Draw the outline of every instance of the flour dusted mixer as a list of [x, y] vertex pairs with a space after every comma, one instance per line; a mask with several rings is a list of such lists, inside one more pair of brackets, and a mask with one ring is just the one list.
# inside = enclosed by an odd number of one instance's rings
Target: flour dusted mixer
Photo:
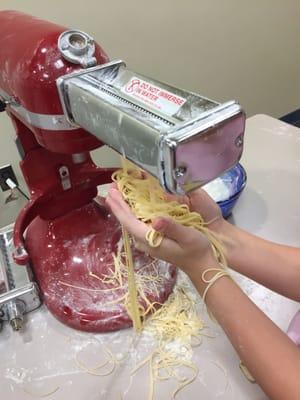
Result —
[[[97, 197], [97, 186], [110, 182], [113, 169], [96, 167], [89, 155], [90, 151], [107, 144], [156, 177], [167, 191], [175, 193], [188, 192], [214, 179], [237, 163], [242, 153], [245, 116], [239, 105], [234, 102], [220, 104], [193, 93], [172, 87], [128, 70], [122, 61], [110, 62], [102, 48], [88, 35], [80, 31], [72, 30], [14, 11], [1, 11], [0, 16], [0, 93], [1, 109], [7, 112], [15, 127], [19, 151], [22, 159], [20, 165], [32, 198], [17, 218], [14, 228], [15, 261], [20, 265], [30, 262], [48, 309], [59, 319], [73, 328], [97, 332], [108, 331], [130, 326], [130, 319], [118, 301], [123, 292], [112, 289], [97, 278], [107, 274], [112, 264], [112, 253], [116, 250], [121, 234], [119, 224], [104, 206], [103, 199]], [[171, 292], [176, 279], [175, 267], [156, 262], [156, 270], [163, 278], [159, 292], [148, 294], [152, 301], [163, 302]], [[135, 257], [138, 265], [148, 265], [148, 257], [136, 252]]]

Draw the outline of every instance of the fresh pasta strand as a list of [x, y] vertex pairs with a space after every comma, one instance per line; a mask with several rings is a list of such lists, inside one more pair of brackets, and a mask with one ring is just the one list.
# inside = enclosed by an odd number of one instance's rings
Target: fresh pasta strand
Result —
[[212, 363], [223, 372], [226, 382], [224, 390], [220, 393], [221, 395], [225, 394], [230, 386], [230, 382], [228, 377], [228, 373], [226, 369], [221, 363], [217, 361], [211, 360]]
[[[148, 400], [154, 400], [155, 396], [155, 386], [157, 382], [172, 379], [176, 381], [177, 385], [172, 395], [173, 400], [179, 392], [196, 379], [198, 372], [198, 368], [191, 359], [194, 338], [198, 341], [197, 345], [201, 344], [201, 338], [205, 325], [198, 315], [194, 299], [188, 294], [184, 286], [178, 286], [163, 305], [148, 320], [144, 326], [146, 333], [151, 334], [157, 339], [158, 345], [154, 351], [137, 365], [131, 372], [132, 375], [147, 364], [149, 368], [149, 385]], [[183, 368], [186, 370], [189, 376], [180, 376], [179, 371]]]
[[59, 386], [58, 386], [53, 389], [47, 392], [43, 393], [36, 393], [30, 389], [24, 388], [23, 389], [24, 392], [34, 397], [43, 398], [48, 397], [57, 392], [60, 388]]
[[[145, 174], [134, 165], [123, 159], [123, 168], [113, 173], [112, 178], [136, 217], [147, 224], [151, 225], [154, 219], [158, 217], [169, 217], [179, 224], [196, 229], [208, 238], [214, 254], [219, 263], [224, 267], [227, 265], [224, 249], [220, 241], [214, 233], [208, 228], [209, 222], [207, 224], [200, 214], [189, 210], [188, 204], [181, 204], [176, 201], [166, 201], [165, 194], [163, 190], [160, 186], [157, 180], [150, 176]], [[151, 226], [146, 235], [146, 239], [151, 247], [157, 247], [161, 244], [163, 237], [160, 233], [156, 231]]]
[[128, 233], [123, 226], [122, 231], [125, 253], [126, 260], [128, 275], [128, 288], [129, 302], [127, 305], [127, 309], [130, 316], [133, 322], [134, 329], [138, 332], [141, 331], [142, 326], [140, 312], [139, 304], [137, 294], [137, 290], [136, 283], [134, 275], [134, 267], [132, 255], [129, 238]]
[[[156, 179], [148, 175], [127, 160], [122, 157], [122, 164], [123, 168], [114, 172], [111, 179], [116, 183], [125, 200], [136, 217], [150, 226], [145, 238], [151, 247], [159, 247], [163, 239], [163, 235], [152, 228], [151, 224], [156, 217], [167, 217], [184, 226], [191, 227], [197, 230], [207, 237], [215, 257], [222, 269], [227, 267], [227, 263], [223, 246], [219, 238], [207, 227], [212, 221], [205, 222], [202, 216], [198, 213], [194, 211], [190, 211], [187, 204], [182, 204], [176, 201], [166, 201], [165, 193]], [[133, 295], [133, 287], [136, 286], [134, 274], [133, 272], [128, 275], [128, 285], [131, 290], [129, 297], [130, 300], [128, 309], [129, 313], [133, 313], [134, 326], [138, 325], [138, 313], [139, 307], [137, 297]], [[129, 240], [125, 244], [124, 229], [123, 234], [126, 258], [129, 251], [128, 257], [132, 259]], [[127, 260], [127, 267], [130, 264]], [[140, 324], [137, 330], [141, 329]]]
[[[183, 286], [176, 288], [167, 301], [157, 311], [152, 303], [147, 302], [143, 286], [147, 282], [142, 280], [142, 285], [138, 284], [138, 274], [134, 274], [132, 256], [128, 234], [123, 228], [123, 237], [128, 277], [129, 299], [129, 304], [125, 302], [129, 314], [136, 329], [137, 323], [150, 312], [155, 311], [152, 316], [145, 325], [146, 330], [155, 336], [159, 345], [154, 351], [134, 368], [132, 375], [144, 365], [149, 364], [149, 387], [148, 400], [154, 400], [156, 382], [174, 378], [178, 383], [172, 395], [173, 400], [179, 392], [195, 380], [198, 374], [198, 369], [191, 359], [193, 346], [201, 344], [202, 332], [205, 327], [203, 321], [199, 319], [194, 302], [188, 294]], [[124, 159], [122, 159], [123, 168], [113, 173], [112, 178], [132, 211], [137, 218], [149, 225], [145, 238], [150, 246], [159, 247], [164, 237], [150, 226], [153, 221], [156, 217], [167, 217], [184, 226], [191, 227], [197, 230], [207, 237], [215, 257], [222, 268], [227, 266], [224, 248], [219, 239], [208, 227], [211, 222], [205, 222], [200, 214], [189, 210], [188, 204], [181, 204], [176, 201], [166, 201], [165, 194], [159, 184], [153, 177], [146, 175], [139, 169]], [[114, 276], [121, 270], [122, 262], [122, 255], [118, 253], [114, 258], [115, 268]], [[189, 376], [180, 376], [178, 370], [184, 366], [189, 372]], [[138, 301], [139, 297], [146, 302], [147, 308], [143, 311]], [[185, 349], [186, 355], [181, 353], [181, 348]]]

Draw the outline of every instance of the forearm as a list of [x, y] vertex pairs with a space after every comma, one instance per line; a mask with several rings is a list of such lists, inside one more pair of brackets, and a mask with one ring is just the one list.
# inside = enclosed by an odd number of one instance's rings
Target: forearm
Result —
[[[233, 281], [226, 277], [223, 277], [213, 284], [207, 293], [206, 300], [208, 307], [222, 327], [244, 363], [271, 400], [281, 400], [284, 398], [291, 400], [295, 400], [300, 398], [300, 385], [299, 381], [300, 361], [300, 351], [279, 328], [260, 311], [247, 297]], [[199, 275], [196, 274], [190, 277], [201, 294], [203, 293], [204, 285]]]
[[300, 302], [300, 249], [292, 247], [276, 244], [257, 237], [246, 232], [224, 221], [221, 232], [221, 237], [224, 242], [230, 267], [271, 289], [295, 300]]

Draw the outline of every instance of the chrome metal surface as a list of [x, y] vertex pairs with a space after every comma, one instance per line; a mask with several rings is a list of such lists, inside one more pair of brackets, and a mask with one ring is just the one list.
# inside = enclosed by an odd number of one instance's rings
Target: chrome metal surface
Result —
[[29, 266], [20, 266], [16, 265], [12, 257], [13, 249], [12, 237], [13, 231], [13, 225], [0, 229], [0, 321], [5, 320], [9, 321], [14, 330], [21, 329], [23, 319], [23, 315], [39, 307], [41, 303], [39, 296], [39, 291], [37, 286], [33, 279]]
[[[244, 131], [245, 116], [239, 104], [233, 101], [221, 104], [194, 93], [179, 89], [126, 69], [125, 63], [119, 60], [110, 63], [61, 77], [57, 82], [60, 97], [65, 114], [70, 122], [83, 128], [136, 164], [159, 179], [165, 190], [174, 193], [188, 192], [214, 179], [236, 164], [242, 153], [242, 138]], [[183, 168], [187, 171], [183, 174], [174, 172]], [[191, 144], [194, 149], [190, 151]]]
[[80, 164], [86, 161], [87, 159], [87, 153], [74, 153], [76, 154], [72, 154], [72, 159], [74, 164]]
[[58, 47], [63, 57], [67, 60], [71, 62], [76, 64], [80, 64], [84, 68], [93, 67], [97, 62], [96, 58], [94, 56], [95, 50], [95, 46], [94, 39], [86, 33], [78, 30], [69, 30], [64, 32], [59, 36], [58, 43]]
[[[245, 116], [239, 104], [232, 101], [217, 106], [212, 110], [204, 113], [196, 120], [191, 121], [161, 137], [159, 147], [161, 164], [165, 166], [159, 173], [164, 175], [160, 177], [166, 190], [173, 193], [185, 193], [204, 185], [217, 177], [221, 175], [232, 167], [238, 162], [242, 154], [243, 146], [243, 139], [245, 124]], [[173, 172], [179, 169], [185, 168], [185, 174], [177, 174]]]
[[64, 131], [73, 130], [77, 128], [70, 124], [66, 117], [62, 114], [54, 115], [46, 114], [34, 113], [28, 110], [15, 101], [15, 100], [2, 90], [0, 90], [0, 98], [4, 99], [8, 107], [13, 113], [18, 115], [21, 119], [27, 122], [34, 127], [43, 129], [51, 131]]
[[69, 190], [71, 187], [71, 182], [70, 178], [69, 169], [65, 166], [63, 166], [59, 168], [59, 173], [61, 180], [61, 184], [64, 191]]
[[24, 258], [28, 256], [28, 254], [25, 248], [21, 246], [16, 247], [13, 251], [13, 254], [14, 258], [18, 260], [22, 260]]
[[6, 303], [6, 310], [8, 319], [11, 326], [14, 331], [18, 331], [22, 328], [23, 324], [23, 316], [25, 312], [26, 308], [26, 306], [24, 302], [19, 299], [16, 299]]
[[178, 178], [182, 177], [186, 174], [187, 170], [185, 166], [179, 166], [175, 169], [174, 173], [176, 178]]

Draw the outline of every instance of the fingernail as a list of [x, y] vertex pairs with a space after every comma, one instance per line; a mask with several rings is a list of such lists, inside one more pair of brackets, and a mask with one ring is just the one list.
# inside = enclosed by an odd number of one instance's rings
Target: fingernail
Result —
[[115, 196], [119, 193], [118, 189], [114, 188], [111, 188], [109, 191], [110, 195]]
[[162, 230], [166, 225], [166, 221], [162, 219], [156, 219], [158, 220], [154, 220], [152, 225], [155, 230]]

